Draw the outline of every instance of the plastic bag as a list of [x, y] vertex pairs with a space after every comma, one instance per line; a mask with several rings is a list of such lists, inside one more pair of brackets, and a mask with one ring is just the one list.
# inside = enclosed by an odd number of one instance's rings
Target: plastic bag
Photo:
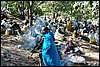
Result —
[[74, 63], [84, 63], [85, 65], [86, 61], [85, 58], [80, 56], [72, 56], [70, 60], [71, 61]]
[[94, 37], [91, 37], [90, 40], [91, 45], [92, 44], [96, 43], [96, 41]]
[[6, 28], [5, 35], [5, 36], [9, 36], [9, 32]]
[[77, 63], [84, 63], [85, 65], [86, 62], [84, 57], [79, 56], [78, 58], [77, 56]]

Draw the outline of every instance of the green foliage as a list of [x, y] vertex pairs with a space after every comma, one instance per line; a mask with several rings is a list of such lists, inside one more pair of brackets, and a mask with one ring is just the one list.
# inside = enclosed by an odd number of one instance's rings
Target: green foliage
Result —
[[40, 16], [42, 16], [44, 14], [42, 10], [38, 7], [38, 9], [37, 7], [34, 11], [34, 8], [32, 9], [34, 14]]
[[15, 16], [19, 16], [19, 13], [15, 10], [17, 9], [10, 9], [12, 15]]
[[[93, 18], [99, 18], [99, 1], [43, 1], [45, 2], [38, 7], [36, 6], [38, 5], [40, 1], [33, 1], [34, 3], [32, 9], [33, 11], [32, 12], [40, 16], [45, 15], [45, 14], [48, 15], [54, 15], [52, 14], [57, 13], [65, 16], [68, 15], [70, 17], [78, 17], [79, 19], [86, 18], [86, 19]], [[8, 8], [12, 15], [16, 15], [17, 16], [21, 14], [21, 12], [24, 12], [22, 11], [27, 10], [28, 11], [30, 7], [29, 5], [29, 1], [24, 1], [24, 7], [23, 5], [23, 1], [5, 1], [7, 2], [7, 6], [10, 8]], [[25, 12], [23, 13], [27, 14], [29, 13]], [[37, 7], [36, 9], [34, 8]]]
[[[84, 18], [88, 19], [93, 18], [97, 18], [99, 15], [99, 1], [48, 1], [50, 2], [46, 1], [45, 1], [44, 5], [42, 5], [41, 9], [44, 11], [50, 11], [46, 13], [48, 14], [51, 13], [52, 13], [53, 16], [53, 13], [61, 13], [61, 15], [66, 15], [64, 14], [69, 15], [69, 17], [78, 17], [80, 19]], [[96, 7], [95, 5], [96, 3]]]

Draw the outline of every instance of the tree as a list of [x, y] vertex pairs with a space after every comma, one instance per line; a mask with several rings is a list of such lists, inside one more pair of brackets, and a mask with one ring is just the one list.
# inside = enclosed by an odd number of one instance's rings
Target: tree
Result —
[[[66, 15], [72, 18], [78, 17], [79, 20], [83, 19], [82, 18], [86, 19], [90, 19], [94, 18], [95, 19], [99, 17], [99, 1], [34, 1], [34, 6], [32, 8], [32, 13], [34, 13], [40, 16], [44, 15], [53, 16], [53, 14], [57, 14], [59, 15], [61, 14], [62, 16], [66, 16]], [[29, 6], [30, 2], [29, 4], [30, 1], [4, 1], [7, 2], [7, 5], [5, 5], [9, 11], [10, 11], [12, 15], [16, 16], [20, 16], [22, 14], [20, 13], [27, 15], [29, 15], [29, 11], [30, 5]]]
[[68, 15], [68, 16], [72, 18], [77, 17], [78, 17], [79, 21], [80, 20], [83, 18], [87, 19], [98, 18], [99, 16], [99, 1], [45, 1], [45, 4], [42, 5], [41, 8], [43, 11], [49, 11], [45, 13], [49, 13], [47, 14], [52, 13], [51, 15], [55, 14], [53, 13], [58, 13], [64, 16]]

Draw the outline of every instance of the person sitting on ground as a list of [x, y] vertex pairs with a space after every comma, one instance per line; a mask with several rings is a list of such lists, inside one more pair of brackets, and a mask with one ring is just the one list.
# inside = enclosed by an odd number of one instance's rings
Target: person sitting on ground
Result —
[[89, 43], [94, 44], [96, 43], [96, 40], [94, 36], [95, 36], [95, 34], [93, 30], [91, 30], [88, 37], [90, 39]]
[[78, 31], [76, 30], [75, 29], [72, 35], [73, 38], [77, 38], [80, 37], [80, 34], [76, 32]]
[[18, 31], [21, 35], [25, 34], [21, 31], [20, 25], [19, 27], [19, 23], [18, 25], [16, 21], [13, 21], [13, 24], [11, 28], [12, 32], [12, 34], [16, 34], [15, 35], [18, 33], [14, 31], [17, 30], [18, 30]]
[[72, 23], [69, 18], [67, 24], [66, 28], [66, 32], [71, 31], [72, 25]]
[[78, 30], [78, 23], [76, 19], [75, 20], [72, 25], [73, 25], [74, 29], [74, 30]]
[[68, 55], [74, 52], [74, 43], [73, 43], [71, 38], [70, 38], [68, 43], [66, 47], [65, 45], [64, 53], [67, 55]]

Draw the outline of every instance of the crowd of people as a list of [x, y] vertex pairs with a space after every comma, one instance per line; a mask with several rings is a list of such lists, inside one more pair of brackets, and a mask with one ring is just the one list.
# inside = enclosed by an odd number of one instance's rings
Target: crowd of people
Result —
[[[29, 21], [28, 19], [24, 20], [22, 20], [19, 24], [19, 21], [7, 19], [0, 19], [2, 20], [1, 23], [1, 33], [3, 33], [3, 30], [5, 35], [18, 35], [23, 37], [24, 35], [25, 40], [30, 42], [31, 43], [26, 45], [30, 45], [31, 49], [32, 50], [36, 45], [38, 41], [39, 43], [42, 37], [43, 36], [44, 36], [44, 40], [42, 48], [42, 53], [43, 61], [45, 66], [61, 66], [60, 58], [54, 42], [56, 38], [56, 40], [61, 40], [63, 41], [65, 36], [69, 36], [69, 32], [71, 37], [68, 39], [72, 38], [73, 39], [80, 38], [85, 40], [90, 43], [94, 44], [99, 45], [99, 25], [97, 26], [98, 25], [94, 25], [93, 26], [92, 21], [78, 21], [76, 18], [73, 22], [71, 19], [67, 18], [60, 18], [60, 21], [59, 18], [48, 18], [48, 20], [44, 19], [45, 18], [36, 17], [33, 21], [33, 25], [31, 26], [29, 25]], [[75, 53], [75, 46], [72, 41], [73, 40], [69, 40], [69, 41], [66, 45], [64, 50], [64, 54], [69, 55], [67, 54], [74, 53]], [[77, 52], [81, 52], [79, 53], [84, 54], [81, 50], [80, 48]], [[45, 27], [44, 29], [42, 28]], [[63, 19], [65, 20], [62, 20]], [[10, 33], [7, 33], [8, 32]]]

